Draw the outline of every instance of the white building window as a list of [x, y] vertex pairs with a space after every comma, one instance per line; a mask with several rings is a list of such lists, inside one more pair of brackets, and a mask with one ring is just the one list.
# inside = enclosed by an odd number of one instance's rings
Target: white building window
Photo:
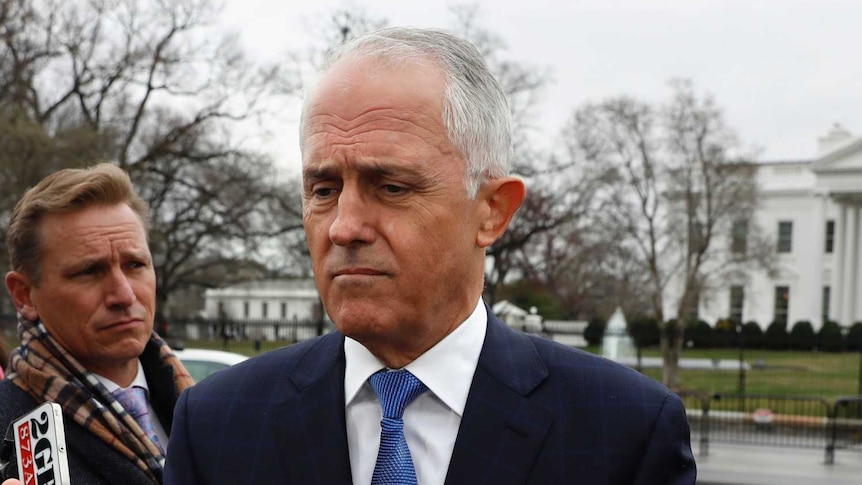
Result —
[[779, 253], [788, 253], [792, 252], [792, 241], [793, 223], [790, 221], [779, 221], [778, 226], [778, 234], [777, 249]]
[[825, 235], [825, 253], [829, 254], [833, 253], [834, 247], [834, 242], [835, 224], [834, 220], [826, 220]]

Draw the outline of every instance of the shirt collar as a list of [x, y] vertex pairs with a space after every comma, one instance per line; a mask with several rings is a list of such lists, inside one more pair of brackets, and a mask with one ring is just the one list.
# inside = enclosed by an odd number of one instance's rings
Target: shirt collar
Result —
[[[128, 387], [142, 387], [149, 395], [148, 386], [143, 368], [140, 360], [137, 360], [138, 365], [136, 377]], [[96, 378], [106, 389], [110, 394], [121, 388], [117, 383], [107, 378], [96, 373], [93, 373]]]
[[[405, 367], [409, 371], [423, 382], [431, 392], [458, 415], [462, 416], [483, 343], [487, 326], [487, 314], [481, 297], [471, 315], [446, 337]], [[371, 375], [385, 367], [375, 356], [356, 340], [346, 336], [344, 345], [346, 362], [345, 385], [345, 404], [350, 404]]]

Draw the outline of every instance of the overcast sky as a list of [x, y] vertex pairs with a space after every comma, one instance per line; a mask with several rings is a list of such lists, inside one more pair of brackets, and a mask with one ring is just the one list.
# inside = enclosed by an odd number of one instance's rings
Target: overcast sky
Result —
[[[826, 133], [834, 123], [839, 123], [855, 135], [862, 135], [862, 24], [862, 0], [488, 0], [480, 3], [482, 25], [502, 37], [508, 44], [508, 58], [551, 71], [553, 79], [538, 110], [543, 131], [551, 138], [576, 106], [623, 93], [656, 102], [668, 97], [667, 80], [676, 77], [690, 78], [698, 91], [711, 93], [746, 146], [760, 148], [759, 159], [764, 161], [812, 158], [816, 152], [816, 139]], [[300, 49], [310, 38], [309, 26], [344, 5], [359, 5], [373, 18], [384, 18], [392, 25], [450, 28], [452, 20], [449, 1], [355, 0], [349, 4], [339, 0], [226, 0], [225, 22], [239, 32], [249, 52], [264, 59], [274, 59], [286, 51]], [[296, 140], [296, 108], [290, 108], [267, 136], [278, 160], [292, 164], [299, 158]]]

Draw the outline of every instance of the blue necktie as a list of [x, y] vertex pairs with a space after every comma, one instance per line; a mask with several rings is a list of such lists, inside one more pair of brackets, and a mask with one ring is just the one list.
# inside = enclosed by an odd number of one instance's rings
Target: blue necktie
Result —
[[417, 485], [416, 473], [403, 431], [403, 413], [406, 406], [428, 389], [421, 381], [406, 370], [399, 371], [383, 371], [370, 376], [369, 382], [379, 399], [382, 409], [380, 448], [370, 485]]
[[118, 389], [111, 393], [113, 396], [132, 417], [138, 424], [144, 432], [156, 446], [164, 456], [164, 449], [156, 433], [149, 415], [147, 398], [145, 389], [136, 386], [125, 389]]

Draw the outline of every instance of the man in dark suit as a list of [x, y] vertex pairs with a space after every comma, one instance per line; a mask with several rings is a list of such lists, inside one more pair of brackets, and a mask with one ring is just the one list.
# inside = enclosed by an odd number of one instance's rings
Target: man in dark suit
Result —
[[[4, 278], [17, 312], [20, 344], [11, 354], [8, 379], [0, 380], [0, 428], [4, 433], [12, 422], [44, 402], [58, 403], [62, 407], [71, 484], [162, 484], [164, 459], [174, 407], [180, 392], [193, 383], [187, 372], [162, 339], [152, 331], [156, 297], [156, 278], [147, 239], [147, 205], [134, 191], [127, 173], [116, 166], [102, 163], [86, 169], [63, 169], [46, 177], [22, 197], [11, 215], [7, 239], [12, 270]], [[15, 457], [11, 458], [12, 465], [0, 470], [0, 479], [19, 477]]]
[[184, 393], [177, 404], [165, 480], [168, 485], [259, 483], [321, 484], [554, 484], [679, 485], [696, 483], [685, 411], [678, 397], [653, 380], [604, 359], [509, 329], [482, 302], [485, 250], [501, 236], [526, 195], [523, 181], [507, 174], [510, 145], [509, 110], [504, 96], [476, 48], [443, 31], [397, 28], [364, 35], [339, 49], [304, 104], [300, 133], [303, 158], [303, 218], [319, 293], [338, 332], [265, 354], [220, 373]]

